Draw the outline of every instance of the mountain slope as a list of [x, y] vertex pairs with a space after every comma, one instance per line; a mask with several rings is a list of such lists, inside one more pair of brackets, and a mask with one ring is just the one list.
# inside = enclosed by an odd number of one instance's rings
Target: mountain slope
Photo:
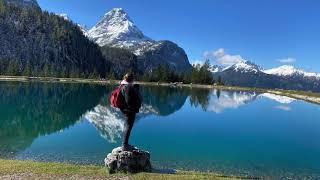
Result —
[[100, 46], [110, 45], [111, 46], [130, 49], [134, 49], [138, 46], [141, 46], [149, 43], [153, 43], [153, 41], [145, 36], [140, 29], [138, 29], [130, 18], [125, 11], [121, 8], [114, 8], [114, 9], [104, 15], [104, 16], [93, 28], [88, 31], [89, 37]]
[[241, 86], [263, 88], [270, 88], [272, 89], [277, 88], [281, 89], [302, 90], [307, 90], [311, 91], [320, 92], [320, 79], [317, 73], [308, 73], [304, 71], [295, 68], [291, 66], [281, 66], [281, 67], [268, 70], [264, 70], [259, 66], [249, 61], [243, 61], [245, 62], [240, 62], [224, 69], [223, 70], [214, 72], [214, 76], [217, 78], [222, 78], [222, 80], [226, 85], [237, 86]]
[[241, 73], [260, 73], [262, 68], [255, 64], [249, 61], [242, 61], [240, 62], [239, 62], [235, 64], [224, 69], [224, 71], [233, 71]]
[[105, 14], [103, 18], [92, 29], [88, 31], [88, 36], [91, 40], [95, 42], [100, 46], [108, 46], [127, 49], [133, 53], [138, 57], [138, 67], [140, 71], [145, 72], [149, 72], [161, 65], [167, 64], [171, 68], [180, 72], [184, 71], [191, 70], [191, 66], [188, 60], [188, 58], [184, 50], [174, 43], [170, 41], [155, 41], [144, 35], [141, 30], [137, 27], [124, 10], [120, 8], [116, 8]]
[[76, 25], [58, 16], [44, 12], [37, 8], [23, 8], [6, 3], [4, 0], [0, 0], [0, 11], [1, 15], [0, 28], [0, 73], [8, 75], [21, 75], [44, 76], [75, 77], [89, 77], [89, 75], [99, 76], [104, 76], [108, 70], [108, 64], [103, 57], [98, 46], [87, 39]]
[[312, 73], [303, 71], [304, 70], [296, 69], [295, 67], [287, 65], [284, 65], [279, 67], [263, 71], [266, 72], [264, 73], [280, 76], [300, 76], [308, 78], [309, 77], [320, 78], [320, 74], [316, 73]]
[[21, 7], [36, 8], [40, 8], [40, 7], [37, 2], [37, 0], [6, 0], [9, 4], [14, 5], [20, 6]]

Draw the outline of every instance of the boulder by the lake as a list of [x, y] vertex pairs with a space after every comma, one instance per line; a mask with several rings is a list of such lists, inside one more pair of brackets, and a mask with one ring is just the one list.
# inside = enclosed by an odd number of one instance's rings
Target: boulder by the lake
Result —
[[107, 168], [110, 174], [120, 172], [128, 173], [149, 172], [152, 170], [150, 159], [150, 153], [139, 149], [135, 148], [129, 151], [124, 151], [121, 146], [117, 148], [113, 149], [111, 153], [109, 153], [105, 159], [105, 165]]

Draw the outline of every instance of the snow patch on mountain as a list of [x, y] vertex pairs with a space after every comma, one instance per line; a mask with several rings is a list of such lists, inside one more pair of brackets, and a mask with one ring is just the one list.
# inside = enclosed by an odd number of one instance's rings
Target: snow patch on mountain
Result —
[[67, 21], [71, 21], [68, 15], [63, 13], [61, 14], [56, 14], [61, 17]]
[[88, 29], [85, 25], [77, 24], [81, 31], [82, 31], [83, 35], [86, 35], [84, 36], [88, 37]]
[[217, 65], [213, 65], [212, 67], [211, 65], [209, 70], [213, 73], [221, 72], [222, 71], [222, 67], [221, 67]]
[[212, 73], [217, 73], [222, 71], [223, 69], [224, 68], [218, 65], [211, 65], [209, 69]]
[[279, 67], [263, 71], [267, 74], [270, 74], [280, 76], [291, 76], [298, 75], [308, 77], [313, 77], [320, 78], [320, 74], [316, 73], [306, 72], [302, 70], [298, 69], [293, 66], [289, 65], [284, 65]]
[[241, 61], [231, 66], [227, 67], [221, 71], [232, 70], [238, 72], [244, 73], [253, 72], [251, 73], [256, 73], [261, 72], [262, 68], [259, 66], [249, 61]]

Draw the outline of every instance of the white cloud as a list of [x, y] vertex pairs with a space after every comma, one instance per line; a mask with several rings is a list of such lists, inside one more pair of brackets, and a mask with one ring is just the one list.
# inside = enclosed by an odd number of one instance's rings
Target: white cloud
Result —
[[285, 111], [291, 111], [291, 107], [289, 106], [279, 105], [281, 106], [276, 106], [275, 108]]
[[240, 55], [233, 55], [227, 54], [223, 48], [220, 48], [220, 49], [213, 51], [205, 51], [203, 54], [204, 58], [207, 59], [215, 61], [218, 64], [225, 66], [233, 65], [234, 64], [245, 61]]
[[289, 58], [277, 59], [278, 62], [283, 63], [292, 63], [296, 62], [296, 59], [291, 57], [287, 57]]

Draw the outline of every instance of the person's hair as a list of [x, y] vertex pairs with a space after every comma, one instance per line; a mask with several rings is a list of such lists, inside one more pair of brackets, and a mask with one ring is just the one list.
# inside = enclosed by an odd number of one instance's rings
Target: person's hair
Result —
[[124, 80], [130, 83], [133, 82], [134, 78], [133, 74], [132, 73], [128, 73], [124, 75], [123, 80]]

